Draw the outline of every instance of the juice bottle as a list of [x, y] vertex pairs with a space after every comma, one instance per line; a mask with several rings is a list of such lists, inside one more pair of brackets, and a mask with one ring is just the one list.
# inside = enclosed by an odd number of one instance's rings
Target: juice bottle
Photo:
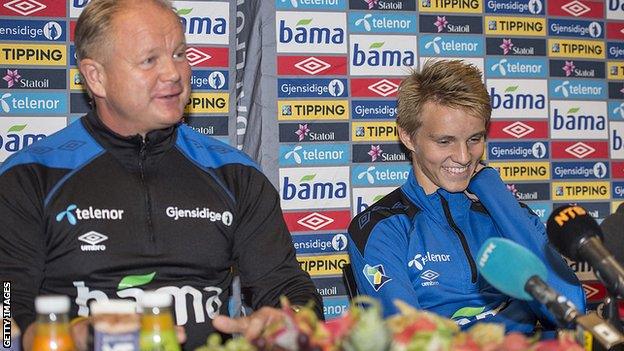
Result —
[[121, 350], [126, 351], [139, 351], [139, 343], [140, 317], [136, 311], [136, 305], [135, 301], [116, 299], [104, 301], [95, 301], [90, 304], [91, 318], [91, 323], [93, 327], [93, 351]]
[[181, 349], [177, 339], [171, 309], [172, 300], [171, 295], [162, 293], [152, 292], [145, 292], [140, 301], [143, 312], [141, 319], [140, 346], [140, 351], [180, 351]]
[[70, 327], [68, 314], [70, 306], [70, 299], [66, 296], [38, 296], [35, 300], [35, 308], [37, 313], [35, 329], [35, 335], [33, 343], [33, 350], [42, 351], [75, 351], [75, 346], [70, 334]]

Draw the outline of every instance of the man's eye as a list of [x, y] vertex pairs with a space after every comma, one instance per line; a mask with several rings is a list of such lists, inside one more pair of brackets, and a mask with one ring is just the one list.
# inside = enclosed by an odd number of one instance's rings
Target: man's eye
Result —
[[444, 145], [449, 143], [449, 141], [447, 140], [438, 140], [437, 142], [438, 144], [442, 144]]
[[183, 50], [183, 52], [174, 53], [173, 58], [176, 60], [182, 60], [186, 59], [186, 54]]
[[147, 59], [143, 60], [142, 64], [150, 64], [154, 62], [154, 58], [152, 57], [148, 57], [150, 58], [145, 58]]

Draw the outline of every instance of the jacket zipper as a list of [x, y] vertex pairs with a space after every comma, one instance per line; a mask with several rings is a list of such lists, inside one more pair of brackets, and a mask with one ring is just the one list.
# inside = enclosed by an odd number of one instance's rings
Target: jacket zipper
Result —
[[151, 212], [151, 199], [149, 194], [149, 190], [146, 183], [145, 178], [144, 163], [146, 156], [146, 144], [145, 140], [143, 140], [139, 154], [139, 164], [141, 183], [143, 187], [144, 191], [144, 198], [147, 214], [147, 225], [148, 235], [151, 242], [155, 242], [155, 237], [153, 227]]
[[452, 218], [447, 200], [441, 196], [440, 197], [441, 201], [446, 218], [449, 224], [453, 230], [457, 235], [461, 243], [463, 249], [468, 261], [470, 267], [471, 275], [471, 281], [473, 284], [476, 283], [477, 275], [476, 269], [476, 265], [472, 256], [465, 236], [461, 230], [456, 224]]

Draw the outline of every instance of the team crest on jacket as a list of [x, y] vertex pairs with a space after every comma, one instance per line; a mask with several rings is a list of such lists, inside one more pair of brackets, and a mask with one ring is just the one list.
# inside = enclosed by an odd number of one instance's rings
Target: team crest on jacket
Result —
[[385, 271], [384, 266], [380, 264], [372, 267], [370, 265], [366, 264], [363, 270], [364, 275], [375, 291], [379, 291], [384, 284], [392, 280], [392, 279], [385, 275]]

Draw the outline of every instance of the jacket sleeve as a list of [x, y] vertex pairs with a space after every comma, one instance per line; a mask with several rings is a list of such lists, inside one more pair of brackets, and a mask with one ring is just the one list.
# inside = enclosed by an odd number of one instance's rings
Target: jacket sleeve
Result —
[[40, 191], [33, 181], [35, 178], [34, 171], [30, 171], [27, 167], [21, 166], [7, 170], [0, 168], [0, 281], [10, 283], [10, 303], [11, 313], [22, 331], [35, 320], [34, 300], [37, 295], [44, 276], [44, 267], [46, 251], [46, 243], [43, 225], [43, 214]]
[[395, 215], [378, 221], [376, 211], [370, 209], [356, 217], [351, 223], [349, 229], [350, 243], [348, 248], [351, 264], [359, 293], [376, 298], [382, 305], [384, 317], [399, 312], [394, 304], [394, 300], [401, 300], [416, 308], [420, 308], [417, 296], [408, 274], [407, 265], [408, 234], [410, 226], [408, 217], [404, 215]]
[[[499, 175], [492, 167], [486, 167], [477, 174], [470, 183], [468, 190], [476, 195], [490, 214], [497, 228], [503, 237], [514, 241], [522, 245], [538, 256], [546, 265], [549, 271], [547, 282], [551, 287], [570, 300], [580, 311], [585, 312], [586, 306], [584, 293], [578, 279], [562, 257], [556, 252], [548, 242], [544, 225], [540, 222], [539, 218], [527, 207], [521, 205], [506, 187]], [[556, 324], [555, 320], [545, 307], [534, 301], [529, 304], [542, 323], [552, 327]]]
[[285, 295], [292, 304], [304, 305], [313, 300], [318, 317], [323, 317], [323, 307], [321, 298], [308, 274], [301, 269], [297, 261], [291, 236], [284, 221], [280, 205], [280, 199], [274, 187], [262, 173], [254, 168], [240, 165], [230, 166], [227, 172], [226, 180], [233, 191], [238, 211], [238, 220], [234, 233], [232, 254], [240, 274], [242, 288], [251, 291], [251, 308], [257, 309], [263, 306], [279, 307], [279, 297]]

